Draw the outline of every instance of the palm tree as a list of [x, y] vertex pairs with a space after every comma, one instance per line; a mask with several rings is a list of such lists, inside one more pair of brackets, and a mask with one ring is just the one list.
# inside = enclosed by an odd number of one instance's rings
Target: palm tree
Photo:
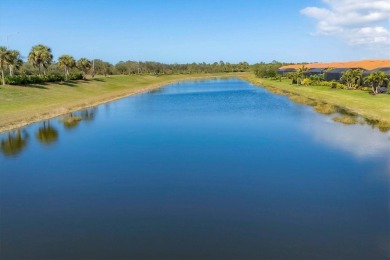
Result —
[[59, 66], [64, 68], [65, 74], [65, 80], [69, 79], [68, 78], [69, 73], [69, 69], [74, 67], [75, 65], [75, 60], [72, 56], [68, 55], [65, 54], [65, 55], [60, 56], [58, 60], [58, 64]]
[[14, 75], [14, 69], [17, 68], [21, 67], [23, 63], [22, 58], [21, 60], [19, 51], [15, 50], [10, 50], [9, 53], [9, 59], [8, 64], [10, 77]]
[[297, 71], [295, 72], [289, 72], [286, 74], [288, 79], [291, 79], [292, 80], [292, 84], [298, 84], [298, 81], [299, 75]]
[[369, 84], [372, 88], [374, 94], [378, 94], [378, 88], [383, 85], [384, 82], [389, 81], [388, 76], [382, 71], [376, 71], [374, 72], [373, 72], [368, 76], [364, 79], [364, 83]]
[[297, 84], [300, 84], [303, 79], [305, 78], [305, 74], [308, 70], [307, 66], [306, 68], [305, 65], [301, 65], [303, 66], [296, 71], [297, 75]]
[[45, 75], [46, 73], [45, 68], [52, 62], [53, 56], [50, 48], [41, 44], [38, 45], [34, 46], [33, 46], [28, 56], [28, 61], [38, 68], [39, 70], [39, 74], [40, 76], [42, 72], [42, 70]]
[[8, 64], [10, 57], [10, 53], [7, 49], [6, 47], [1, 46], [0, 49], [0, 68], [2, 76], [2, 84], [5, 85], [4, 67], [5, 66]]
[[85, 58], [80, 58], [77, 62], [75, 66], [83, 72], [83, 79], [86, 79], [87, 72], [91, 70], [92, 62]]
[[364, 72], [360, 69], [352, 69], [345, 71], [340, 79], [340, 80], [345, 82], [348, 88], [349, 89], [353, 89], [357, 88], [360, 84], [362, 76], [362, 72]]

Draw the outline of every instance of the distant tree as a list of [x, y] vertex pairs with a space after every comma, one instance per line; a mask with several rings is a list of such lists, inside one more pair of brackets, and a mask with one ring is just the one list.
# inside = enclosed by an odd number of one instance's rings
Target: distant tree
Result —
[[59, 67], [63, 68], [64, 69], [65, 79], [66, 80], [68, 79], [69, 73], [69, 69], [75, 67], [75, 59], [71, 56], [66, 54], [59, 57], [58, 62]]
[[351, 69], [346, 71], [345, 71], [340, 79], [340, 81], [345, 82], [346, 86], [347, 84], [348, 89], [355, 89], [359, 87], [360, 85], [363, 70], [359, 69]]
[[269, 64], [264, 63], [264, 62], [253, 65], [253, 70], [256, 76], [262, 78], [277, 78], [278, 74], [278, 68], [282, 66], [282, 64], [275, 61], [271, 62], [273, 63], [267, 63]]
[[106, 62], [103, 61], [99, 59], [95, 59], [94, 62], [94, 72], [99, 75], [103, 75], [106, 76], [110, 74], [112, 74], [112, 67], [113, 67], [110, 63]]
[[364, 83], [365, 83], [371, 86], [374, 94], [378, 94], [378, 89], [382, 86], [384, 82], [388, 82], [389, 80], [387, 75], [382, 71], [377, 71], [373, 72], [368, 76], [364, 79]]
[[306, 68], [305, 65], [301, 65], [303, 66], [296, 71], [297, 75], [297, 84], [300, 85], [302, 80], [306, 78], [306, 73], [308, 70], [307, 66]]
[[292, 84], [298, 84], [299, 75], [297, 71], [293, 72], [288, 72], [287, 74], [287, 78], [292, 80]]
[[31, 63], [39, 69], [39, 74], [40, 76], [43, 71], [43, 74], [46, 74], [46, 67], [52, 62], [53, 58], [53, 56], [50, 48], [41, 44], [35, 46], [33, 46], [28, 56], [28, 61]]
[[14, 70], [19, 68], [22, 66], [23, 62], [20, 56], [20, 55], [19, 51], [15, 50], [9, 50], [9, 57], [8, 64], [10, 77], [14, 75]]
[[7, 49], [6, 47], [1, 46], [0, 49], [0, 66], [2, 77], [2, 84], [5, 85], [4, 67], [9, 63], [10, 57], [10, 53]]
[[91, 69], [92, 65], [91, 61], [85, 58], [81, 58], [77, 61], [76, 66], [77, 68], [82, 71], [83, 75], [83, 79], [86, 79], [86, 76]]
[[116, 71], [120, 74], [129, 74], [129, 65], [131, 65], [127, 62], [126, 62], [120, 61], [122, 62], [117, 63], [115, 66]]
[[35, 68], [31, 63], [27, 62], [23, 62], [19, 69], [19, 71], [21, 74], [30, 75], [34, 74], [35, 70]]

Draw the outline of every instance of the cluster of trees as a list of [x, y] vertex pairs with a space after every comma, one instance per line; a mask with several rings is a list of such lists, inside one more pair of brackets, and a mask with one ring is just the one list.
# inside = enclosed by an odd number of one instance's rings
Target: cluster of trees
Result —
[[144, 74], [142, 73], [159, 75], [160, 74], [182, 74], [205, 73], [235, 72], [242, 72], [250, 70], [250, 65], [246, 62], [240, 62], [236, 64], [226, 63], [222, 61], [218, 62], [210, 63], [206, 63], [176, 64], [167, 64], [156, 62], [151, 62], [121, 61], [114, 66], [113, 71], [116, 74]]
[[[333, 88], [350, 89], [359, 89], [366, 90], [368, 86], [371, 89], [373, 94], [381, 93], [381, 88], [390, 82], [390, 76], [382, 71], [375, 71], [371, 73], [367, 76], [363, 78], [363, 70], [359, 69], [351, 69], [344, 72], [341, 77], [339, 82], [334, 81], [330, 82], [325, 82], [324, 74], [314, 75], [308, 75], [308, 68], [303, 65], [298, 69], [294, 72], [290, 72], [286, 74], [287, 78], [292, 80], [292, 84], [303, 85], [309, 86], [310, 85], [318, 85], [329, 86]], [[325, 73], [333, 68], [330, 68], [324, 72]]]
[[99, 59], [89, 60], [85, 58], [76, 59], [70, 55], [66, 54], [60, 56], [56, 62], [53, 59], [52, 49], [47, 46], [40, 44], [33, 47], [24, 62], [19, 51], [7, 49], [6, 47], [0, 47], [0, 58], [1, 80], [3, 85], [7, 84], [25, 84], [68, 80], [86, 78], [88, 74], [93, 77], [97, 74], [102, 75], [125, 74], [123, 75], [136, 74], [151, 74], [155, 75], [170, 74], [216, 73], [223, 72], [242, 72], [250, 70], [250, 65], [246, 62], [240, 62], [236, 64], [221, 61], [212, 63], [171, 64], [167, 64], [156, 62], [121, 61], [114, 65]]
[[[296, 84], [299, 85], [303, 83], [304, 85], [308, 84], [306, 78], [306, 74], [308, 70], [308, 68], [303, 65], [302, 66], [302, 67], [298, 69], [294, 72], [291, 72], [287, 73], [287, 78], [292, 80], [292, 84]], [[305, 81], [307, 82], [302, 82]]]
[[256, 76], [262, 78], [280, 79], [280, 75], [278, 73], [278, 68], [282, 67], [283, 66], [293, 64], [291, 63], [284, 63], [274, 60], [270, 63], [265, 63], [263, 62], [252, 65], [252, 69]]
[[[7, 83], [13, 84], [28, 83], [35, 83], [47, 81], [55, 81], [73, 79], [86, 78], [87, 73], [93, 73], [92, 68], [93, 70], [92, 62], [85, 58], [82, 58], [77, 61], [70, 55], [64, 55], [60, 56], [57, 63], [53, 63], [53, 57], [51, 49], [45, 45], [39, 44], [40, 45], [33, 46], [27, 58], [27, 62], [24, 62], [21, 57], [20, 52], [16, 50], [10, 50], [5, 47], [0, 47], [0, 65], [2, 84], [4, 85]], [[72, 69], [76, 69], [71, 72]], [[63, 75], [61, 72], [63, 69]]]

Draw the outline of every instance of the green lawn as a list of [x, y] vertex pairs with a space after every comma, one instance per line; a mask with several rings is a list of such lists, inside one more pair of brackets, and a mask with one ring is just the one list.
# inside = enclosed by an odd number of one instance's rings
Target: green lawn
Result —
[[230, 77], [238, 74], [230, 74], [223, 73], [219, 74], [171, 75], [163, 76], [141, 75], [125, 75], [106, 77], [100, 77], [86, 81], [67, 82], [55, 84], [48, 84], [29, 86], [0, 86], [0, 132], [19, 127], [30, 123], [60, 115], [86, 107], [95, 105], [133, 94], [150, 90], [163, 85], [178, 81], [183, 80], [211, 77]]
[[318, 86], [302, 86], [292, 85], [290, 80], [284, 80], [281, 82], [273, 80], [256, 78], [253, 74], [246, 74], [240, 77], [256, 85], [274, 88], [290, 92], [302, 96], [345, 108], [352, 112], [356, 113], [367, 118], [383, 121], [390, 123], [390, 95], [386, 94], [375, 95], [371, 95], [367, 92], [359, 90], [350, 90], [332, 89], [328, 87]]

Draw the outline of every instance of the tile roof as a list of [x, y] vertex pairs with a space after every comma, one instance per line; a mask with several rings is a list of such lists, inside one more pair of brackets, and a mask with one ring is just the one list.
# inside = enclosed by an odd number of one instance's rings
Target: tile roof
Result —
[[[320, 63], [316, 63], [304, 64], [307, 68], [357, 68], [362, 68], [368, 70], [370, 70], [383, 67], [390, 67], [390, 59], [386, 60], [363, 60], [359, 61], [343, 62]], [[302, 67], [302, 64], [296, 64], [294, 65], [288, 65], [280, 67], [279, 69], [297, 69]]]

